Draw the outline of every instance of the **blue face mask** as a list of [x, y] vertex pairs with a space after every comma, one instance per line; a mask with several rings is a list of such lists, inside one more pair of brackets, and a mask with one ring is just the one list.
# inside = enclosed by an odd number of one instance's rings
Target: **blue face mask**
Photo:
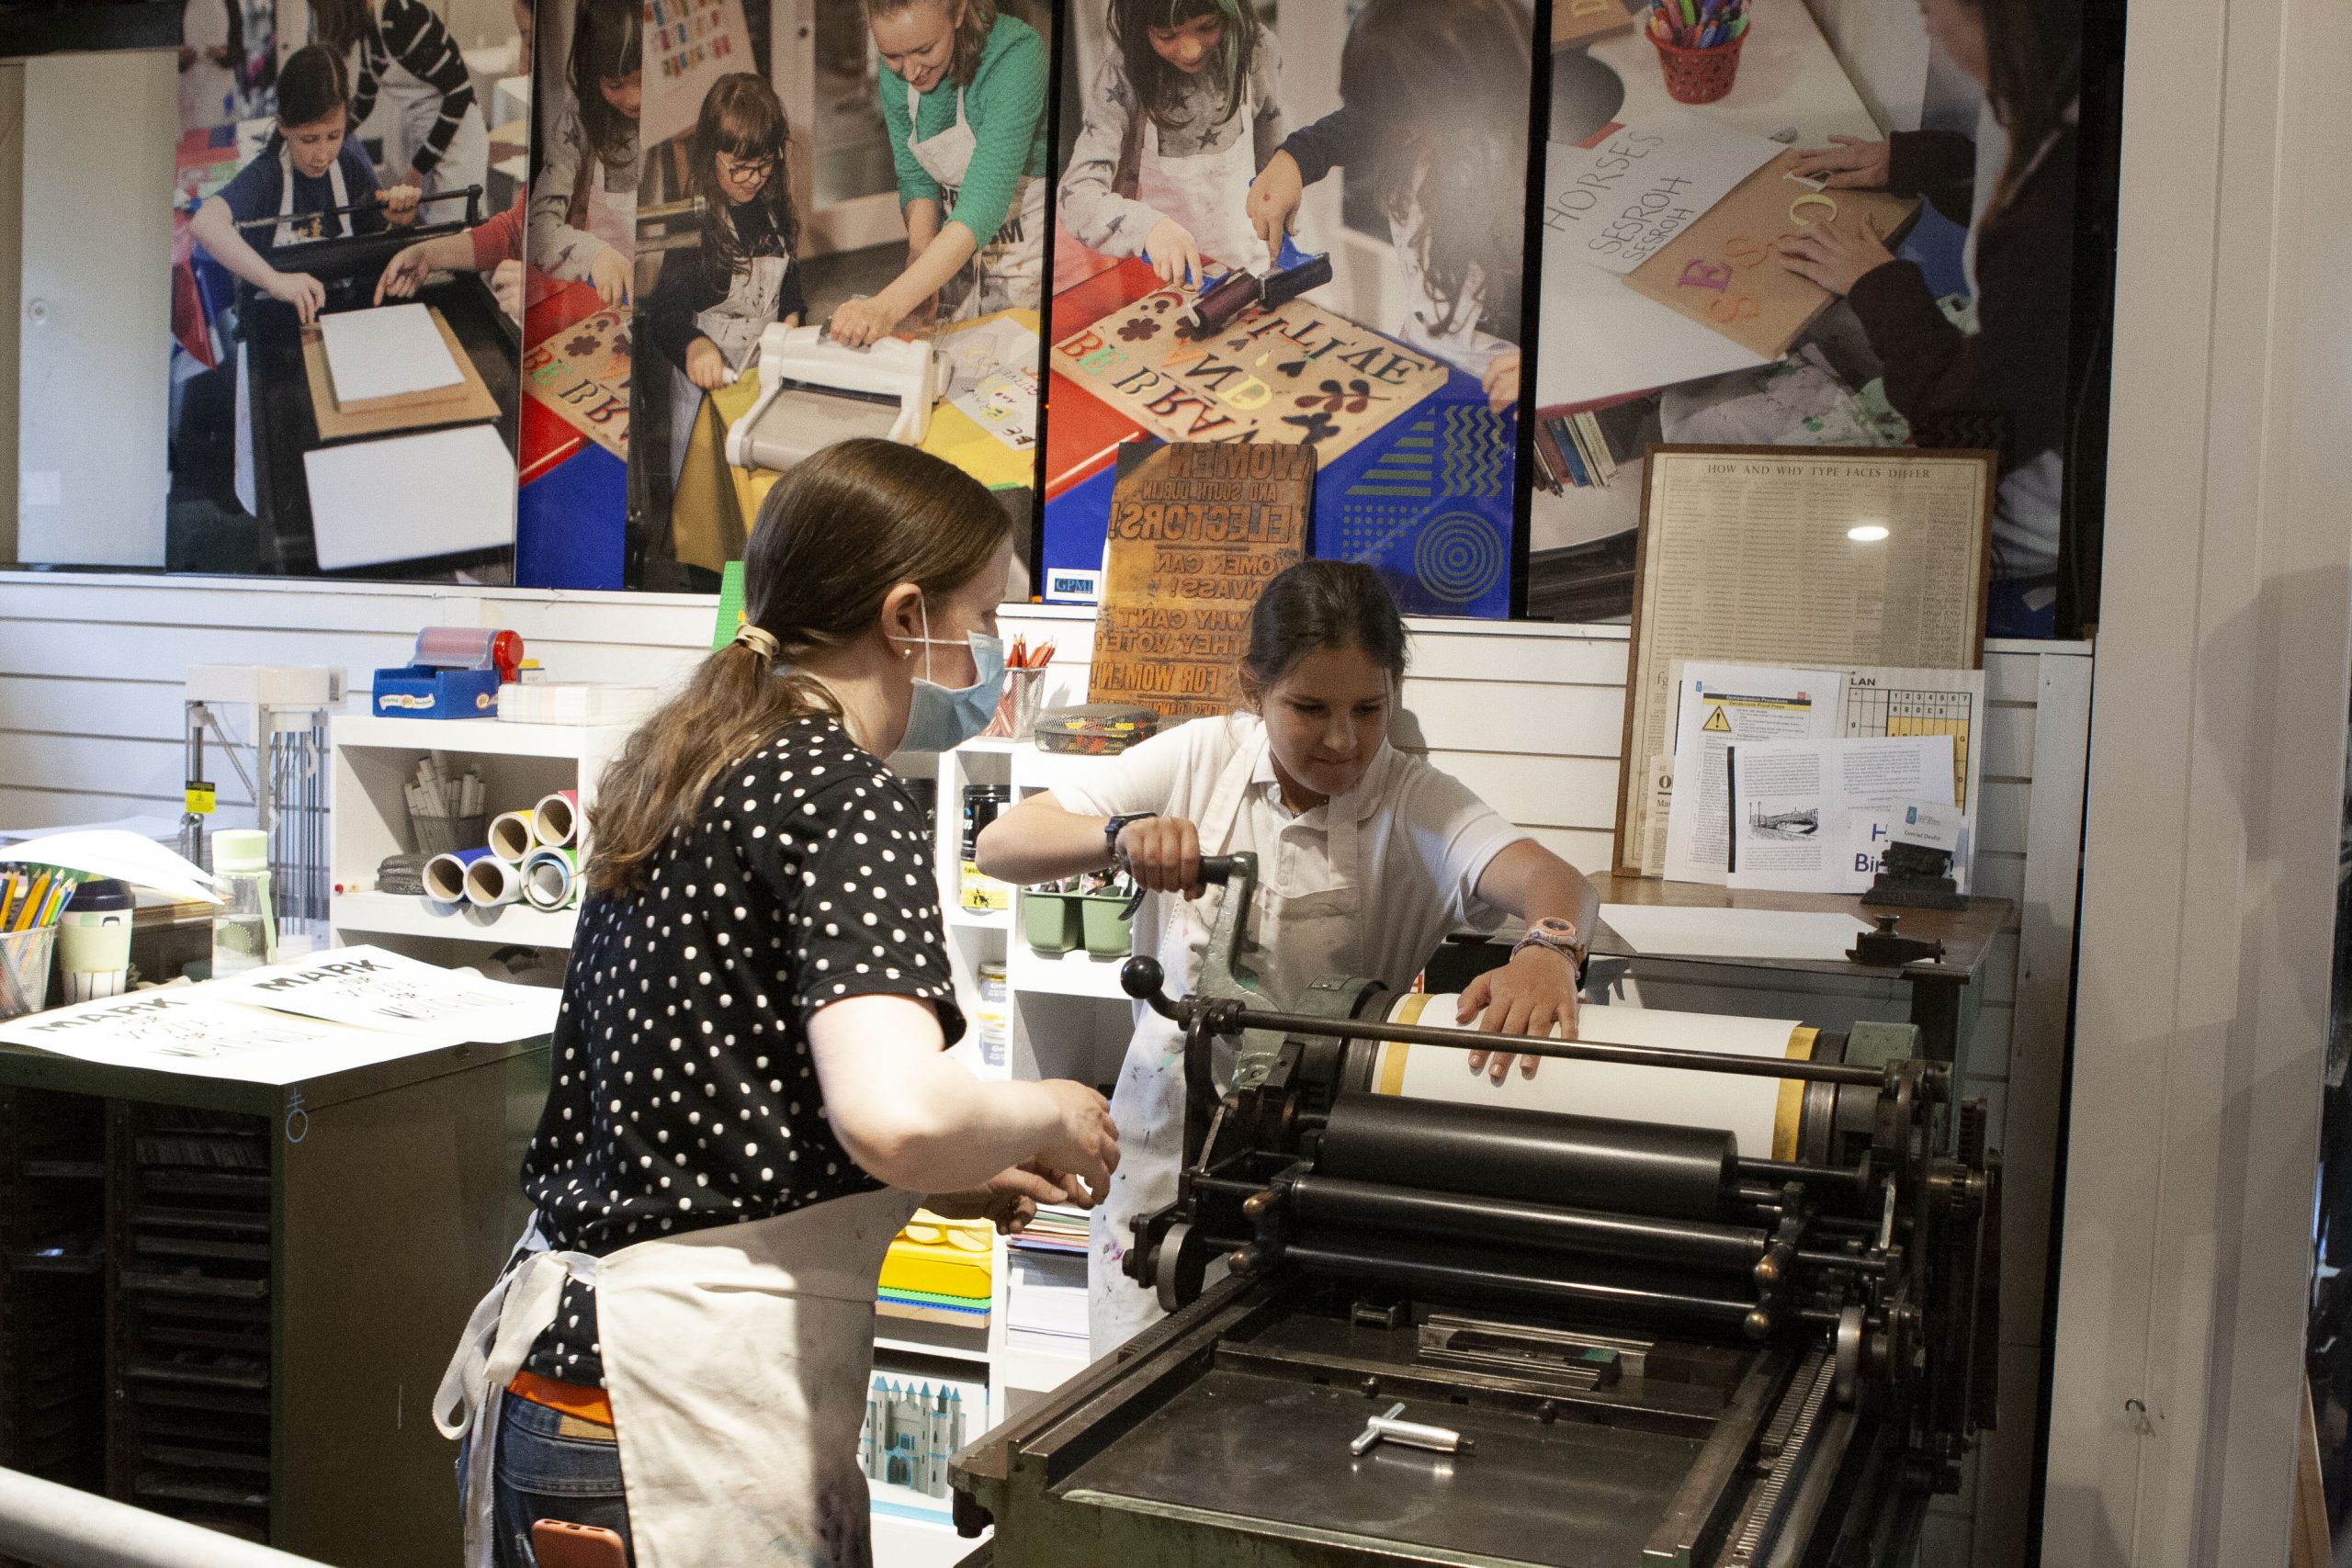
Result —
[[994, 716], [1005, 683], [1004, 645], [1000, 637], [975, 631], [967, 640], [978, 678], [971, 686], [947, 689], [930, 681], [932, 646], [959, 646], [953, 640], [929, 638], [926, 604], [922, 607], [922, 637], [911, 640], [924, 644], [925, 676], [914, 679], [907, 728], [899, 749], [908, 752], [942, 752], [982, 733]]

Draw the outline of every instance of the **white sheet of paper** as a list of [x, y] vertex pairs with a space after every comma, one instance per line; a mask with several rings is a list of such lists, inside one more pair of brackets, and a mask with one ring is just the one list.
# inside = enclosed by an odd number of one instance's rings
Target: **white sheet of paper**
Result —
[[49, 1010], [0, 1023], [0, 1043], [26, 1045], [95, 1063], [267, 1084], [284, 1084], [446, 1047], [455, 1042], [356, 1028], [275, 1012], [229, 1000], [217, 985], [162, 987]]
[[1868, 667], [1847, 671], [1843, 702], [1845, 728], [1832, 732], [1852, 737], [1950, 734], [1954, 747], [1953, 802], [1966, 816], [1951, 871], [1961, 893], [1970, 892], [1973, 853], [1973, 829], [1981, 790], [1983, 768], [1983, 727], [1987, 710], [1984, 671], [1972, 670]]
[[1547, 148], [1545, 169], [1544, 248], [1563, 247], [1577, 260], [1619, 275], [1631, 272], [1722, 199], [1746, 177], [1783, 150], [1779, 143], [1676, 108], [1659, 111], [1612, 130], [1590, 148], [1554, 141]]
[[[1532, 1079], [1513, 1071], [1500, 1086], [1469, 1071], [1464, 1051], [1394, 1042], [1384, 1044], [1373, 1072], [1374, 1084], [1395, 1081], [1403, 1098], [1565, 1112], [1730, 1130], [1745, 1156], [1776, 1158], [1772, 1141], [1782, 1082], [1779, 1078], [1565, 1059], [1546, 1060]], [[1590, 1007], [1578, 1012], [1577, 1037], [1589, 1041], [1774, 1058], [1786, 1058], [1797, 1022], [1623, 1007]], [[1430, 998], [1421, 1014], [1424, 1021], [1452, 1024], [1456, 998], [1448, 993]]]
[[1040, 335], [1016, 321], [1007, 318], [944, 334], [933, 342], [945, 362], [947, 376], [945, 393], [951, 399], [971, 391], [990, 376], [1001, 372], [1024, 372], [1034, 379], [1041, 361]]
[[219, 903], [209, 874], [176, 852], [133, 830], [100, 828], [51, 833], [11, 845], [0, 853], [0, 863], [58, 866], [94, 876], [114, 878], [185, 899]]
[[356, 945], [262, 968], [214, 982], [211, 988], [228, 998], [328, 1021], [450, 1043], [501, 1043], [552, 1032], [560, 999], [560, 990], [488, 980], [468, 972], [447, 970], [375, 947]]
[[1610, 904], [1601, 907], [1601, 918], [1636, 953], [1646, 956], [1824, 962], [1842, 960], [1857, 935], [1871, 928], [1850, 916], [1834, 912], [1759, 910], [1722, 908], [1686, 908]]
[[327, 570], [507, 547], [514, 540], [516, 472], [512, 456], [492, 424], [476, 425], [320, 448], [304, 454], [318, 566]]
[[1829, 739], [1844, 733], [1838, 700], [1847, 671], [1682, 660], [1677, 678], [1678, 709], [1674, 722], [1675, 757], [1663, 874], [1667, 879], [1723, 885], [1726, 871], [1730, 816], [1724, 756], [1727, 745], [1779, 739]]
[[1866, 891], [1876, 873], [1894, 812], [1906, 800], [1952, 804], [1952, 738], [1948, 734], [1893, 738], [1769, 741], [1734, 745], [1726, 750], [1732, 818], [1729, 887], [1834, 893]]
[[461, 382], [463, 376], [427, 307], [417, 302], [329, 314], [320, 318], [329, 371], [337, 402], [344, 404], [448, 387]]

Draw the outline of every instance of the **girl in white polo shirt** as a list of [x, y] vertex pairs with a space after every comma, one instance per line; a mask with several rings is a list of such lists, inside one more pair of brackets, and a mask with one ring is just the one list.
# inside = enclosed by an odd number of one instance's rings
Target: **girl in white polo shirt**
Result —
[[[1135, 951], [1159, 958], [1173, 996], [1189, 990], [1222, 894], [1199, 883], [1201, 855], [1255, 852], [1261, 880], [1253, 963], [1271, 1006], [1292, 1008], [1314, 979], [1340, 973], [1372, 976], [1404, 991], [1449, 931], [1510, 915], [1527, 920], [1530, 931], [1509, 962], [1464, 990], [1458, 1022], [1513, 1035], [1575, 1031], [1578, 966], [1599, 908], [1595, 889], [1577, 870], [1503, 819], [1458, 780], [1388, 744], [1409, 637], [1385, 584], [1365, 565], [1317, 560], [1295, 565], [1271, 581], [1254, 608], [1242, 672], [1248, 712], [1181, 725], [1091, 772], [1086, 784], [1033, 795], [985, 829], [977, 847], [981, 870], [1012, 882], [1046, 882], [1123, 860], [1149, 894], [1136, 914]], [[1154, 1293], [1121, 1272], [1133, 1221], [1174, 1201], [1185, 1103], [1180, 1030], [1138, 1003], [1136, 1029], [1112, 1100], [1124, 1160], [1093, 1219], [1089, 1269], [1091, 1353], [1102, 1357], [1160, 1315]], [[1513, 1057], [1471, 1054], [1468, 1069], [1501, 1081]]]

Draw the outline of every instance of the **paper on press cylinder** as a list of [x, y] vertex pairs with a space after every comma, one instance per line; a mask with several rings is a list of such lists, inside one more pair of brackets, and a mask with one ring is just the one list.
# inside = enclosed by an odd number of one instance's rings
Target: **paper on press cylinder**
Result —
[[[1793, 1159], [1794, 1096], [1786, 1136], [1776, 1140], [1784, 1086], [1799, 1080], [1554, 1058], [1544, 1059], [1532, 1079], [1514, 1066], [1501, 1086], [1468, 1069], [1465, 1051], [1389, 1041], [1382, 1045], [1374, 1074], [1374, 1091], [1464, 1105], [1503, 1107], [1730, 1130], [1744, 1157]], [[1772, 1058], [1809, 1056], [1815, 1032], [1791, 1020], [1764, 1020], [1621, 1007], [1588, 1007], [1579, 1011], [1577, 1038], [1592, 1042]], [[1389, 1021], [1453, 1026], [1458, 998], [1449, 993], [1399, 997]], [[1497, 1037], [1497, 1049], [1509, 1049], [1508, 1038]]]

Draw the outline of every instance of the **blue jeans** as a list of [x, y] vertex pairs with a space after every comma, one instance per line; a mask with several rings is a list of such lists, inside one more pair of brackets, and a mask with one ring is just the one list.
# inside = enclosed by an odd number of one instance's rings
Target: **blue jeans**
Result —
[[511, 1395], [502, 1402], [494, 1471], [493, 1510], [497, 1568], [538, 1568], [530, 1543], [532, 1524], [543, 1518], [608, 1529], [629, 1540], [617, 1444], [560, 1435], [560, 1413]]

